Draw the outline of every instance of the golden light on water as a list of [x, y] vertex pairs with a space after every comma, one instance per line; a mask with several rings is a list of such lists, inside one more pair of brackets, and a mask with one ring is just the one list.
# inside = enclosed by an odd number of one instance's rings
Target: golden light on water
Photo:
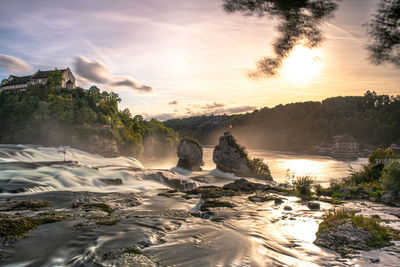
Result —
[[310, 49], [298, 44], [287, 59], [284, 61], [282, 69], [280, 73], [285, 78], [293, 82], [302, 83], [309, 82], [319, 74], [322, 68], [322, 61], [321, 63], [322, 51], [319, 49]]

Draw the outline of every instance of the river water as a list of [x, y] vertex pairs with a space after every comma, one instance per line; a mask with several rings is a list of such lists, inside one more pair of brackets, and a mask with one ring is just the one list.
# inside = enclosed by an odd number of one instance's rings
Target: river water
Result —
[[[212, 149], [205, 149], [205, 171], [192, 173], [173, 167], [177, 162], [144, 165], [137, 160], [129, 157], [105, 158], [67, 147], [53, 148], [33, 146], [0, 145], [0, 208], [10, 201], [30, 199], [44, 200], [51, 203], [51, 207], [46, 213], [66, 214], [66, 220], [42, 225], [24, 238], [11, 241], [0, 237], [0, 265], [5, 266], [369, 266], [377, 266], [371, 262], [376, 260], [383, 266], [397, 266], [400, 261], [400, 242], [395, 242], [395, 246], [368, 252], [361, 252], [349, 258], [342, 258], [338, 253], [313, 245], [318, 225], [324, 213], [335, 207], [321, 201], [321, 210], [311, 211], [295, 197], [282, 196], [284, 204], [275, 206], [274, 201], [255, 203], [248, 200], [248, 194], [225, 199], [236, 205], [232, 208], [215, 208], [210, 217], [201, 218], [193, 216], [202, 201], [198, 195], [187, 199], [179, 192], [168, 195], [166, 190], [192, 188], [203, 185], [222, 185], [240, 178], [214, 169], [211, 159]], [[269, 165], [276, 181], [284, 181], [287, 168], [298, 175], [309, 174], [323, 182], [346, 175], [349, 167], [360, 168], [366, 159], [346, 162], [324, 157], [250, 150], [250, 156], [263, 157]], [[379, 215], [390, 226], [400, 230], [399, 215], [400, 209], [370, 202], [356, 201], [343, 205], [365, 215]], [[114, 210], [110, 213], [76, 208], [73, 203], [88, 203], [93, 200], [107, 202]], [[104, 217], [118, 219], [116, 224], [91, 223]], [[41, 216], [39, 211], [2, 212], [2, 213]], [[135, 247], [143, 250], [141, 255], [126, 253], [126, 247]], [[66, 159], [76, 162], [62, 163], [65, 149]], [[104, 180], [119, 180], [121, 183], [105, 183]], [[283, 206], [290, 206], [292, 211], [285, 210]]]
[[[352, 170], [358, 170], [362, 168], [362, 165], [367, 164], [368, 159], [364, 158], [352, 159], [348, 160], [342, 159], [336, 159], [328, 156], [306, 155], [299, 153], [282, 151], [260, 150], [248, 149], [249, 158], [259, 157], [257, 158], [263, 158], [265, 163], [269, 166], [272, 175], [275, 181], [279, 183], [287, 182], [289, 175], [303, 176], [308, 175], [314, 177], [316, 181], [320, 183], [324, 186], [328, 186], [331, 179], [336, 179], [346, 177], [349, 175]], [[203, 152], [204, 170], [212, 170], [216, 168], [212, 158], [213, 148], [207, 147], [203, 149]], [[148, 165], [149, 167], [164, 168], [169, 168], [178, 162], [178, 157], [174, 157], [167, 160], [168, 161], [154, 162]]]

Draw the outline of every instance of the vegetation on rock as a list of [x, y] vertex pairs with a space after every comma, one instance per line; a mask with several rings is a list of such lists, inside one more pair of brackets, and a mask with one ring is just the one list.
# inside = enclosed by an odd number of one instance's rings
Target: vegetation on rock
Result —
[[[326, 246], [339, 252], [345, 254], [353, 249], [362, 249], [367, 250], [375, 248], [379, 248], [392, 245], [391, 240], [398, 240], [400, 236], [396, 230], [380, 225], [380, 219], [376, 218], [368, 218], [360, 215], [356, 215], [345, 210], [341, 209], [333, 212], [329, 212], [325, 215], [324, 219], [320, 224], [316, 234], [317, 238], [315, 243]], [[354, 231], [361, 231], [359, 236], [351, 236]]]

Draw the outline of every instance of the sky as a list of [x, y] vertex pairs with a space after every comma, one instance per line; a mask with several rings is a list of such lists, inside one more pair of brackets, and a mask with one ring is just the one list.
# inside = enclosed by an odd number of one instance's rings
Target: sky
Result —
[[383, 94], [395, 95], [400, 94], [400, 70], [391, 65], [376, 66], [370, 63], [366, 49], [368, 38], [364, 24], [370, 20], [378, 2], [377, 0], [342, 0], [334, 17], [325, 22], [322, 28], [326, 38], [320, 47], [310, 50], [298, 46], [285, 62], [278, 76], [264, 79], [250, 79], [247, 72], [253, 69], [258, 59], [272, 54], [270, 45], [277, 33], [275, 27], [278, 22], [264, 17], [245, 17], [239, 14], [226, 14], [222, 7], [222, 0], [115, 0], [111, 1], [95, 0], [2, 0], [0, 12], [0, 78], [5, 78], [9, 75], [28, 75], [39, 69], [44, 70], [70, 67], [77, 79], [77, 85], [86, 88], [95, 85], [104, 90], [117, 92], [122, 99], [120, 109], [129, 108], [132, 114], [141, 114], [146, 118], [155, 117], [162, 120], [171, 118], [205, 114], [228, 114], [244, 112], [267, 106], [303, 101], [319, 101], [331, 96], [362, 95], [368, 90]]

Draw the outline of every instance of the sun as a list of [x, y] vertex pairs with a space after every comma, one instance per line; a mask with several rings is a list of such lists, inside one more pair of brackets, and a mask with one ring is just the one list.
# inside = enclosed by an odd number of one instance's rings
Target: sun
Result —
[[301, 83], [309, 82], [319, 74], [322, 68], [322, 64], [321, 60], [322, 56], [322, 51], [319, 49], [309, 49], [301, 45], [297, 45], [294, 49], [290, 55], [283, 63], [282, 68], [280, 72], [282, 77], [292, 82]]

